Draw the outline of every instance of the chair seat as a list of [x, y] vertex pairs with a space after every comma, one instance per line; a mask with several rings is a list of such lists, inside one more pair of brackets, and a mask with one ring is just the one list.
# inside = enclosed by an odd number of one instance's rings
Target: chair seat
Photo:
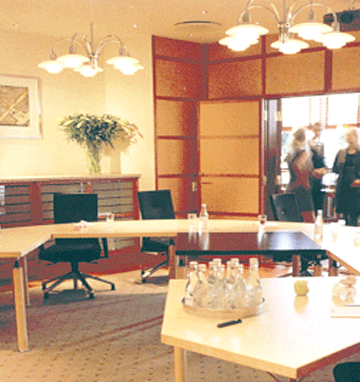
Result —
[[54, 263], [61, 262], [91, 262], [100, 258], [101, 253], [101, 249], [100, 245], [96, 246], [92, 243], [87, 244], [82, 242], [81, 246], [74, 244], [67, 244], [55, 244], [46, 249], [40, 251], [39, 255], [39, 259], [49, 261]]
[[143, 239], [141, 251], [144, 252], [168, 252], [168, 247], [173, 244], [173, 240], [171, 238], [165, 237], [154, 237], [150, 238], [150, 237], [143, 238]]

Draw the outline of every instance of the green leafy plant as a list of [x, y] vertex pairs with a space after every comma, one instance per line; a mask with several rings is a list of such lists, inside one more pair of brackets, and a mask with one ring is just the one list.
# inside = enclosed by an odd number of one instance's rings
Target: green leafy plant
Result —
[[91, 169], [95, 173], [100, 172], [100, 165], [101, 147], [103, 144], [108, 145], [114, 148], [113, 143], [117, 138], [130, 144], [135, 143], [138, 136], [142, 137], [136, 125], [113, 115], [107, 114], [99, 116], [82, 113], [74, 113], [74, 114], [62, 117], [57, 120], [59, 126], [67, 135], [69, 141], [74, 141], [87, 148]]

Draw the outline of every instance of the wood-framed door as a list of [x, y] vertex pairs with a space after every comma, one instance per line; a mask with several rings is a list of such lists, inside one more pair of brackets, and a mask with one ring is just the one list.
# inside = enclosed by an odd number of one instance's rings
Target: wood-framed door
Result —
[[262, 137], [263, 103], [261, 99], [244, 99], [235, 101], [200, 101], [198, 105], [198, 153], [199, 203], [206, 203], [210, 216], [219, 218], [223, 217], [230, 218], [254, 219], [264, 209], [263, 196], [263, 188], [264, 170], [262, 150], [263, 141]]
[[264, 184], [264, 193], [265, 213], [268, 215], [269, 219], [273, 219], [273, 213], [270, 199], [272, 194], [280, 193], [281, 179], [281, 138], [282, 121], [281, 114], [281, 99], [269, 99], [264, 101], [264, 108], [266, 117], [264, 119], [263, 139], [264, 155], [264, 174], [266, 181]]

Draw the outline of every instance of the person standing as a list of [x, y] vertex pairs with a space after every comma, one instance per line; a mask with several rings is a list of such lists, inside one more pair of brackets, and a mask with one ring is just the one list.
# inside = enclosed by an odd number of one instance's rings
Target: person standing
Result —
[[312, 161], [312, 154], [306, 142], [306, 129], [302, 127], [293, 132], [293, 139], [288, 153], [285, 159], [289, 167], [290, 175], [290, 180], [286, 190], [287, 193], [295, 193], [298, 206], [304, 222], [314, 222], [315, 220], [314, 206], [311, 191], [310, 178], [321, 172], [319, 169], [314, 170], [314, 167]]
[[335, 199], [337, 213], [343, 214], [347, 225], [354, 226], [358, 226], [358, 219], [360, 212], [360, 147], [358, 141], [358, 133], [356, 128], [351, 128], [346, 131], [345, 140], [346, 138], [347, 148], [339, 150], [335, 158], [332, 171], [339, 175], [337, 181]]
[[308, 142], [310, 148], [312, 152], [312, 160], [314, 169], [320, 169], [314, 175], [311, 179], [311, 185], [312, 195], [314, 206], [315, 211], [319, 210], [323, 210], [324, 204], [324, 200], [325, 192], [321, 191], [323, 186], [322, 182], [322, 178], [326, 173], [326, 168], [324, 160], [324, 144], [320, 141], [322, 129], [322, 125], [318, 122], [308, 128], [308, 129], [314, 133], [314, 135]]

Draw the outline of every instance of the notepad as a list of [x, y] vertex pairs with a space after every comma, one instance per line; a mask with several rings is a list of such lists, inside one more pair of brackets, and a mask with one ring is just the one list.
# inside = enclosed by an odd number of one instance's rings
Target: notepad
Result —
[[330, 308], [330, 316], [333, 317], [349, 317], [360, 318], [360, 306], [333, 306], [331, 307]]

